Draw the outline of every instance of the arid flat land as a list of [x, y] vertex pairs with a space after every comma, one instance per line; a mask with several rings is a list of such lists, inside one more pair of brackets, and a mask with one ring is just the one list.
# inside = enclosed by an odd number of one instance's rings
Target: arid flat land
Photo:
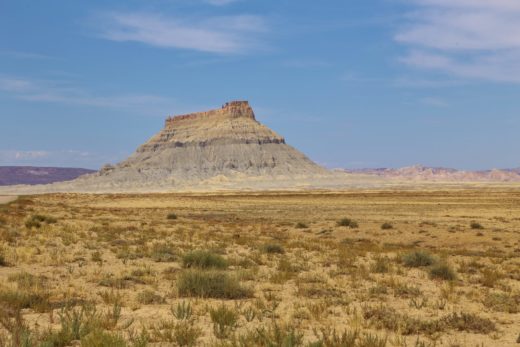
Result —
[[373, 346], [518, 346], [520, 336], [520, 189], [477, 189], [434, 191], [370, 191], [338, 192], [114, 195], [58, 194], [22, 197], [0, 208], [0, 345], [47, 346], [338, 346], [368, 347]]
[[4, 196], [0, 195], [0, 205], [2, 204], [6, 204], [17, 199], [17, 197], [15, 196]]

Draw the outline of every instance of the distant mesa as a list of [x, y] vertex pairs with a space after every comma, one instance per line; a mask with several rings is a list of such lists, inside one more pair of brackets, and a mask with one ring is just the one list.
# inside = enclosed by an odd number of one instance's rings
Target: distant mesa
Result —
[[42, 167], [21, 166], [0, 166], [0, 186], [17, 185], [36, 185], [73, 180], [82, 175], [96, 172], [93, 170], [78, 168]]
[[395, 168], [386, 168], [364, 169], [344, 170], [345, 172], [353, 174], [362, 174], [389, 179], [404, 179], [422, 181], [435, 181], [458, 182], [478, 182], [482, 181], [491, 182], [516, 182], [520, 181], [520, 169], [498, 169], [475, 171], [467, 171], [441, 167], [428, 167], [421, 165], [412, 166], [394, 169]]
[[129, 158], [118, 164], [105, 166], [97, 173], [82, 179], [82, 184], [157, 186], [173, 186], [180, 183], [201, 181], [216, 177], [285, 176], [326, 174], [326, 170], [313, 162], [303, 154], [287, 144], [284, 138], [257, 121], [253, 110], [247, 101], [231, 101], [217, 109], [166, 118], [164, 128], [136, 150]]

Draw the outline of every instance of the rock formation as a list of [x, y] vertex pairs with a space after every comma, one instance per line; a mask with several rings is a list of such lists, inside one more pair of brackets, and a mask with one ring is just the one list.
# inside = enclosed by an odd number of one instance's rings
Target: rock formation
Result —
[[141, 146], [126, 160], [114, 166], [106, 166], [98, 173], [81, 180], [85, 183], [92, 184], [97, 183], [115, 185], [123, 185], [166, 186], [189, 182], [198, 182], [215, 177], [223, 177], [282, 176], [286, 177], [308, 175], [325, 174], [325, 170], [310, 160], [303, 154], [285, 143], [285, 139], [257, 121], [252, 109], [247, 101], [233, 101], [226, 104], [220, 109], [171, 117], [166, 120], [164, 128], [147, 142]]

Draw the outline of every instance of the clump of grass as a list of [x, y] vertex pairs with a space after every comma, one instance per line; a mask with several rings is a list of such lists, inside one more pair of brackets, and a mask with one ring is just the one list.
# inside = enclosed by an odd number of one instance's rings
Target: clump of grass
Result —
[[390, 267], [389, 260], [387, 257], [383, 257], [379, 256], [380, 257], [376, 257], [375, 261], [372, 265], [371, 268], [372, 272], [379, 273], [387, 273], [390, 271]]
[[479, 283], [486, 287], [492, 288], [495, 287], [496, 283], [503, 278], [503, 274], [495, 270], [487, 268], [485, 268], [481, 270], [481, 275], [479, 279]]
[[0, 250], [0, 267], [5, 267], [9, 266], [9, 264], [5, 258], [5, 257], [2, 250]]
[[[276, 346], [299, 347], [303, 346], [303, 340], [304, 334], [300, 332], [291, 326], [281, 326], [276, 323], [273, 323], [268, 326], [262, 326], [259, 328], [248, 332], [242, 335], [233, 337], [230, 346]], [[322, 346], [322, 344], [318, 344], [317, 346]], [[308, 346], [314, 346], [313, 344]]]
[[393, 225], [390, 223], [386, 222], [382, 224], [381, 227], [382, 230], [388, 230], [393, 229]]
[[346, 227], [348, 227], [352, 229], [358, 228], [359, 226], [358, 222], [350, 218], [342, 218], [337, 222], [337, 226]]
[[94, 262], [101, 263], [103, 262], [101, 253], [98, 251], [96, 251], [91, 254], [91, 260]]
[[41, 228], [42, 224], [52, 224], [57, 223], [57, 219], [53, 217], [42, 215], [36, 214], [38, 215], [32, 215], [25, 223], [26, 228], [30, 229], [34, 228], [38, 229]]
[[114, 334], [100, 330], [95, 330], [81, 339], [81, 347], [127, 347], [127, 344], [123, 337], [117, 334]]
[[202, 335], [202, 331], [196, 327], [189, 321], [183, 321], [176, 323], [173, 329], [173, 336], [172, 340], [176, 343], [177, 346], [188, 347], [198, 346], [197, 342]]
[[39, 312], [45, 312], [49, 307], [49, 294], [45, 292], [37, 290], [2, 290], [0, 293], [0, 304], [4, 307], [8, 307], [16, 309], [23, 309], [30, 308], [35, 310]]
[[192, 251], [184, 255], [182, 260], [184, 268], [190, 268], [194, 267], [204, 269], [208, 269], [212, 268], [219, 269], [226, 269], [228, 266], [228, 262], [221, 256], [212, 252], [203, 250], [195, 250], [197, 251]]
[[484, 306], [488, 307], [495, 311], [508, 313], [515, 314], [520, 312], [520, 296], [516, 297], [505, 293], [491, 293], [486, 296], [483, 302]]
[[485, 228], [479, 223], [477, 222], [471, 222], [470, 225], [471, 229], [480, 230]]
[[305, 223], [301, 222], [300, 222], [298, 222], [295, 226], [295, 228], [300, 229], [306, 229], [310, 227]]
[[172, 246], [168, 244], [161, 243], [157, 243], [155, 244], [154, 244], [150, 253], [150, 257], [156, 262], [172, 262], [176, 260], [175, 252]]
[[429, 275], [431, 279], [440, 279], [450, 281], [456, 280], [457, 278], [456, 272], [452, 269], [452, 267], [445, 263], [439, 263], [441, 264], [434, 265], [429, 271]]
[[173, 305], [170, 309], [173, 316], [178, 320], [190, 320], [191, 317], [193, 312], [192, 313], [192, 308], [190, 303], [188, 301], [188, 303], [184, 301], [180, 303], [178, 303], [174, 308]]
[[436, 263], [437, 259], [429, 253], [425, 251], [416, 251], [408, 253], [401, 256], [401, 258], [405, 266], [410, 267], [425, 267], [430, 266]]
[[262, 248], [263, 252], [270, 254], [284, 254], [285, 252], [284, 248], [280, 245], [276, 244], [264, 244]]
[[173, 213], [169, 213], [167, 216], [167, 219], [170, 220], [176, 220], [178, 218], [177, 214]]
[[218, 308], [214, 309], [210, 309], [210, 315], [213, 325], [213, 330], [214, 334], [218, 339], [222, 339], [227, 338], [236, 327], [238, 320], [238, 316], [237, 312], [233, 310], [228, 308], [222, 303]]
[[386, 329], [391, 331], [398, 332], [403, 335], [411, 335], [424, 334], [431, 335], [439, 333], [449, 329], [482, 334], [488, 334], [496, 330], [495, 324], [489, 319], [480, 317], [474, 314], [466, 313], [453, 313], [437, 319], [423, 320], [411, 317], [405, 314], [398, 313], [395, 309], [386, 306], [370, 307], [363, 307], [363, 316], [371, 325], [377, 329]]
[[137, 297], [137, 301], [142, 304], [146, 305], [155, 304], [162, 304], [166, 301], [163, 297], [151, 290], [143, 290], [142, 292], [138, 293]]
[[251, 291], [243, 287], [236, 278], [232, 277], [225, 272], [213, 270], [189, 270], [181, 273], [177, 282], [177, 288], [180, 295], [186, 297], [194, 296], [195, 297], [226, 299], [238, 299], [250, 297], [252, 296]]

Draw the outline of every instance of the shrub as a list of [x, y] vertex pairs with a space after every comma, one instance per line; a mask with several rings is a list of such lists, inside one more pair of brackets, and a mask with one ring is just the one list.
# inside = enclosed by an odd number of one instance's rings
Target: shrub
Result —
[[173, 262], [176, 258], [174, 252], [174, 250], [172, 246], [167, 244], [154, 244], [151, 251], [150, 256], [155, 262]]
[[410, 267], [424, 267], [432, 265], [437, 262], [436, 261], [435, 257], [425, 251], [415, 251], [403, 255], [401, 258], [405, 266]]
[[488, 307], [495, 311], [509, 313], [514, 314], [520, 312], [520, 296], [516, 297], [505, 293], [489, 293], [483, 302], [484, 306]]
[[177, 282], [177, 287], [180, 295], [187, 297], [191, 296], [207, 298], [232, 299], [237, 299], [251, 297], [251, 291], [241, 286], [239, 282], [236, 278], [230, 277], [226, 272], [211, 270], [189, 270], [181, 273]]
[[179, 217], [174, 213], [170, 213], [167, 215], [167, 219], [170, 220], [175, 220]]
[[227, 338], [234, 329], [236, 328], [238, 319], [238, 314], [234, 311], [228, 308], [223, 304], [215, 309], [210, 309], [210, 316], [213, 323], [213, 331], [216, 337], [220, 339]]
[[434, 266], [429, 270], [429, 274], [430, 278], [435, 279], [439, 279], [451, 281], [456, 279], [458, 277], [457, 276], [454, 270], [447, 264], [441, 263], [443, 264], [438, 264]]
[[81, 347], [126, 347], [127, 345], [125, 341], [121, 336], [116, 334], [112, 334], [100, 330], [96, 330], [81, 339]]
[[158, 294], [151, 290], [145, 290], [137, 294], [137, 300], [139, 303], [147, 305], [152, 304], [161, 304], [165, 302], [164, 298]]
[[183, 267], [188, 268], [194, 267], [204, 269], [214, 268], [217, 269], [223, 269], [227, 268], [228, 264], [226, 260], [222, 256], [213, 253], [209, 251], [200, 250], [196, 250], [188, 253], [183, 256]]
[[262, 249], [265, 253], [274, 254], [284, 254], [285, 252], [284, 248], [280, 245], [276, 244], [265, 244], [262, 248]]
[[0, 293], [0, 306], [15, 309], [23, 309], [30, 308], [35, 310], [39, 312], [45, 312], [49, 307], [49, 294], [40, 290], [2, 290]]
[[470, 225], [471, 229], [484, 229], [484, 228], [480, 223], [476, 222], [472, 222]]
[[46, 224], [53, 224], [57, 222], [57, 219], [53, 217], [42, 215], [33, 215], [25, 222], [25, 226], [29, 229], [33, 228], [37, 228], [37, 229], [41, 227], [43, 223]]
[[4, 255], [2, 251], [0, 249], [0, 267], [5, 267], [9, 266], [8, 262], [6, 260]]
[[298, 331], [294, 327], [288, 326], [280, 326], [275, 323], [273, 323], [268, 326], [264, 325], [256, 329], [250, 331], [243, 335], [233, 337], [231, 345], [234, 346], [273, 346], [296, 347], [303, 346], [303, 340], [304, 334]]
[[358, 228], [359, 226], [357, 222], [356, 221], [349, 218], [343, 218], [337, 222], [337, 226], [348, 227], [352, 229]]
[[298, 222], [295, 226], [295, 228], [300, 229], [305, 229], [310, 227], [305, 223], [301, 222], [300, 222]]
[[493, 288], [499, 280], [503, 278], [503, 274], [495, 270], [487, 268], [481, 270], [481, 275], [479, 279], [479, 283], [486, 287]]
[[176, 324], [173, 329], [173, 340], [177, 346], [184, 347], [188, 347], [197, 346], [197, 342], [202, 334], [201, 330], [195, 327], [191, 322], [187, 321], [183, 321]]
[[391, 223], [385, 222], [387, 223], [383, 223], [381, 226], [381, 229], [384, 230], [388, 230], [393, 229], [393, 225]]
[[192, 308], [190, 303], [187, 303], [183, 301], [184, 302], [178, 303], [175, 307], [171, 306], [171, 312], [174, 317], [179, 320], [188, 320], [191, 318], [192, 314]]
[[389, 272], [390, 269], [389, 260], [387, 257], [377, 257], [374, 264], [373, 264], [371, 268], [372, 272], [379, 273], [385, 273]]

